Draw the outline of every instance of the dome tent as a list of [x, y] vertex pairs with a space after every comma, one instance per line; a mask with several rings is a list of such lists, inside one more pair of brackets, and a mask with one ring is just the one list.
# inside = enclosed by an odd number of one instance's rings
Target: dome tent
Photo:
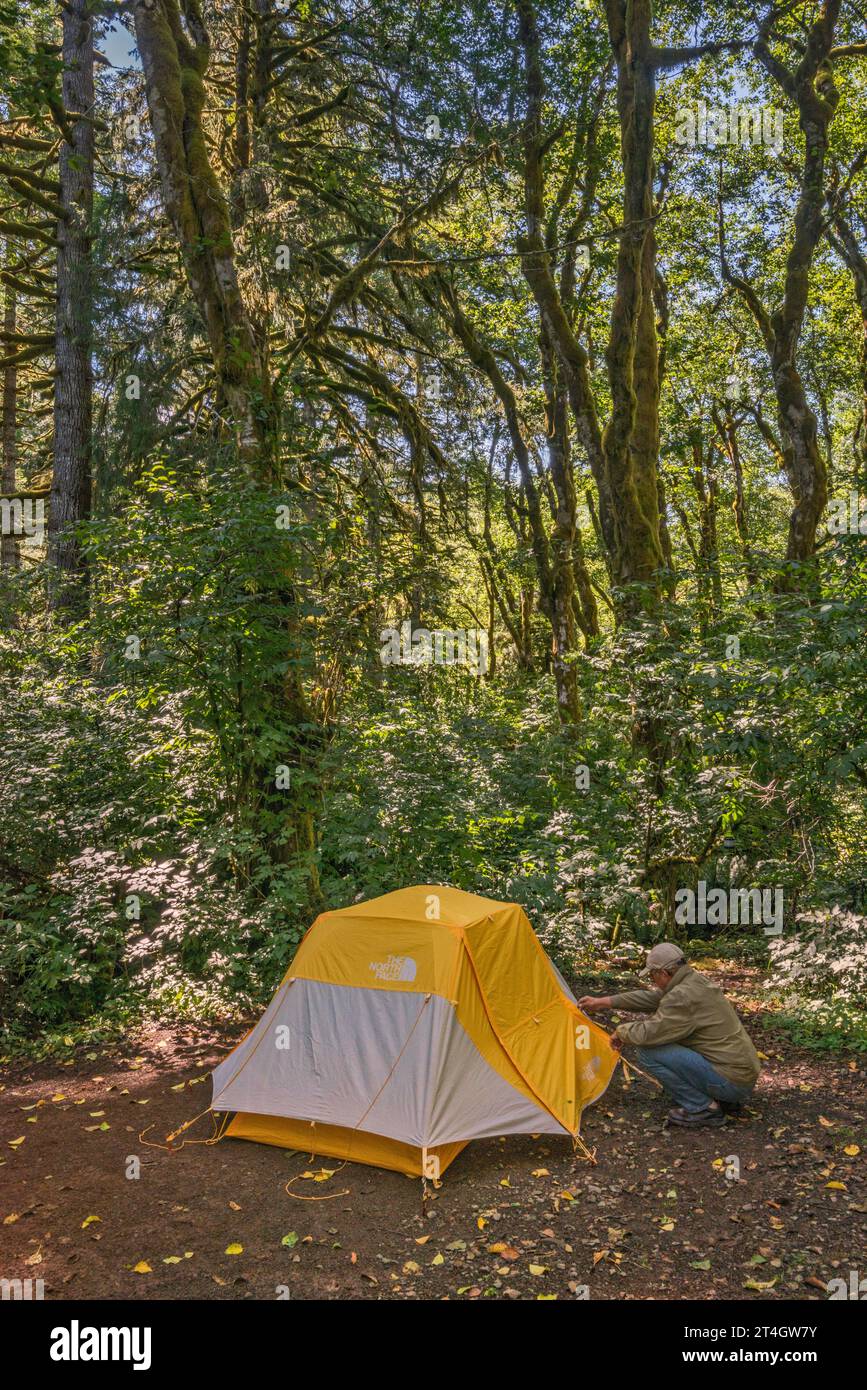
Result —
[[582, 1111], [605, 1091], [618, 1058], [605, 1033], [584, 1015], [542, 947], [522, 909], [444, 886], [428, 885], [402, 889], [370, 901], [321, 914], [310, 928], [263, 1017], [213, 1073], [213, 1111], [234, 1113], [227, 1135], [437, 1178], [471, 1139], [529, 1132], [578, 1136]]

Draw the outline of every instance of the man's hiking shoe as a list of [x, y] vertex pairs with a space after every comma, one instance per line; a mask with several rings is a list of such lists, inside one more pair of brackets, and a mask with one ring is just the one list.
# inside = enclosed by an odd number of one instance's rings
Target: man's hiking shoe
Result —
[[668, 1118], [670, 1124], [688, 1128], [711, 1127], [722, 1127], [726, 1121], [726, 1117], [722, 1109], [718, 1107], [710, 1107], [698, 1112], [689, 1112], [680, 1107], [674, 1107], [669, 1111]]

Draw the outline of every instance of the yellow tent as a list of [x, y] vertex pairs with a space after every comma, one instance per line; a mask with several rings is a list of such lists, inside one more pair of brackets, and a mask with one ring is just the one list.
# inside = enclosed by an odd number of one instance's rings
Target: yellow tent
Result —
[[578, 1136], [582, 1111], [605, 1091], [618, 1058], [605, 1033], [582, 1013], [518, 905], [499, 903], [449, 887], [430, 885], [401, 889], [374, 900], [320, 915], [305, 937], [288, 972], [260, 1021], [214, 1072], [213, 1111], [236, 1112], [225, 1134], [437, 1178], [470, 1139], [526, 1132]]

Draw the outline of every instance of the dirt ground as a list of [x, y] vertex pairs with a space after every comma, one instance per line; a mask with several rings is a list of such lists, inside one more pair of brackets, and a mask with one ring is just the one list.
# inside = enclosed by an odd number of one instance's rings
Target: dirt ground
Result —
[[[825, 1299], [827, 1281], [867, 1272], [867, 1058], [843, 1055], [819, 1058], [782, 1042], [761, 1012], [758, 973], [739, 968], [715, 976], [739, 1007], [766, 1061], [749, 1116], [720, 1129], [686, 1133], [665, 1128], [666, 1105], [648, 1081], [624, 1086], [619, 1069], [603, 1100], [584, 1114], [583, 1138], [597, 1152], [595, 1166], [574, 1157], [570, 1142], [540, 1136], [473, 1142], [455, 1160], [437, 1191], [403, 1175], [241, 1141], [186, 1145], [175, 1154], [150, 1146], [207, 1107], [211, 1092], [209, 1071], [252, 1020], [232, 1032], [191, 1025], [147, 1028], [127, 1049], [80, 1053], [72, 1063], [14, 1064], [0, 1079], [0, 1278], [43, 1279], [45, 1298], [332, 1299]], [[207, 1116], [190, 1133], [210, 1134]]]

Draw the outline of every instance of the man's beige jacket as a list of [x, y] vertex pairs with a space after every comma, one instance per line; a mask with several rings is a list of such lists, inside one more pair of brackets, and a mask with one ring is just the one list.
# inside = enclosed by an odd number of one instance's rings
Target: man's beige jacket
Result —
[[651, 1018], [619, 1025], [615, 1031], [620, 1038], [637, 1046], [648, 1047], [677, 1043], [701, 1054], [725, 1078], [738, 1085], [753, 1086], [760, 1072], [761, 1065], [753, 1044], [729, 1001], [720, 989], [700, 973], [685, 965], [678, 969], [664, 992], [654, 989], [636, 989], [611, 996], [611, 1005], [616, 1009], [651, 1013]]

